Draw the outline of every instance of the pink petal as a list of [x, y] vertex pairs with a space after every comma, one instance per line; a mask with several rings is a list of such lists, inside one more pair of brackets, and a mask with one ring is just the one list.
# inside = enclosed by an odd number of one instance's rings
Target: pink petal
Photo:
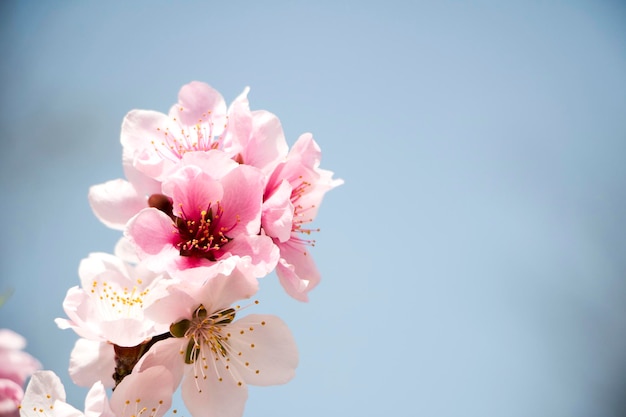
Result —
[[261, 210], [264, 185], [264, 178], [261, 172], [256, 168], [244, 165], [240, 165], [239, 167], [231, 171], [222, 178], [221, 182], [224, 188], [224, 194], [221, 203], [224, 209], [224, 213], [220, 221], [220, 225], [227, 227], [236, 226], [229, 232], [229, 236], [235, 236], [240, 233], [258, 234], [260, 228]]
[[302, 162], [302, 165], [313, 168], [317, 168], [321, 159], [321, 149], [314, 139], [311, 133], [303, 133], [293, 145], [289, 153], [289, 157], [298, 155]]
[[246, 148], [244, 158], [244, 163], [254, 166], [262, 170], [266, 173], [270, 173], [277, 163], [284, 158], [288, 151], [288, 147], [280, 121], [277, 116], [264, 110], [257, 110], [252, 113], [253, 121], [253, 129], [250, 135], [251, 136]]
[[181, 131], [179, 125], [166, 115], [159, 112], [147, 110], [133, 110], [126, 115], [122, 124], [121, 135], [121, 143], [123, 147], [123, 159], [127, 176], [133, 182], [133, 174], [127, 170], [138, 170], [151, 178], [157, 178], [169, 163], [173, 163], [164, 154], [160, 154], [155, 148], [154, 142], [160, 144], [164, 139], [165, 134], [177, 134]]
[[147, 207], [147, 197], [138, 193], [132, 184], [122, 179], [118, 179], [90, 187], [88, 196], [90, 205], [96, 217], [109, 227], [115, 229], [122, 230], [128, 220], [142, 209]]
[[303, 245], [288, 241], [289, 242], [279, 244], [281, 258], [276, 268], [276, 272], [279, 278], [281, 284], [288, 294], [299, 301], [308, 301], [307, 293], [315, 287], [319, 282], [321, 278], [318, 270], [312, 257]]
[[294, 207], [291, 201], [292, 188], [289, 182], [285, 180], [281, 182], [279, 187], [273, 192], [271, 196], [264, 201], [262, 215], [262, 223], [263, 229], [268, 236], [278, 239], [281, 243], [290, 240], [292, 228]]
[[210, 86], [202, 82], [194, 81], [185, 85], [180, 89], [178, 97], [178, 117], [184, 125], [191, 126], [210, 120], [214, 122], [218, 135], [223, 129], [224, 117], [226, 113], [226, 104], [221, 94]]
[[154, 208], [148, 208], [143, 210], [130, 220], [126, 227], [125, 234], [137, 247], [139, 259], [143, 259], [148, 255], [159, 255], [159, 257], [150, 257], [150, 267], [154, 270], [163, 270], [165, 265], [172, 261], [171, 259], [178, 256], [178, 251], [172, 246], [176, 239], [174, 224], [168, 215]]
[[184, 166], [173, 174], [167, 181], [163, 183], [163, 192], [173, 198], [173, 211], [176, 216], [187, 219], [199, 219], [201, 211], [206, 209], [221, 199], [223, 194], [222, 185], [205, 173], [199, 168], [194, 166]]
[[231, 104], [228, 111], [229, 119], [229, 132], [234, 138], [235, 142], [245, 148], [248, 143], [252, 129], [252, 115], [250, 111], [247, 95], [250, 89], [247, 86], [244, 90]]
[[207, 150], [209, 151], [188, 152], [184, 154], [181, 160], [184, 165], [189, 165], [198, 167], [212, 178], [218, 180], [221, 178], [233, 169], [240, 165], [232, 159], [232, 156], [220, 150]]
[[223, 247], [228, 251], [228, 255], [236, 255], [243, 258], [248, 256], [250, 264], [249, 273], [258, 278], [265, 276], [275, 268], [279, 258], [279, 250], [270, 237], [262, 235], [240, 235]]

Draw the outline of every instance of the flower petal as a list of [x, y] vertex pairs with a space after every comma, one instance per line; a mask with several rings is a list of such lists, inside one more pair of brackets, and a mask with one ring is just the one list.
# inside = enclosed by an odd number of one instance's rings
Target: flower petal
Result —
[[90, 187], [88, 197], [92, 209], [97, 218], [110, 228], [122, 230], [128, 220], [142, 209], [147, 207], [147, 198], [145, 194], [140, 194], [130, 182], [120, 179], [116, 179], [97, 185]]
[[276, 115], [264, 110], [252, 111], [253, 125], [253, 129], [250, 135], [250, 139], [245, 150], [244, 161], [246, 164], [254, 166], [266, 173], [270, 173], [277, 163], [287, 155], [288, 147], [280, 121]]
[[260, 226], [263, 191], [265, 179], [260, 171], [252, 166], [241, 165], [231, 171], [220, 180], [224, 188], [224, 193], [221, 202], [224, 212], [219, 224], [230, 229], [228, 235], [233, 237], [240, 233], [246, 233], [255, 235], [259, 232]]
[[76, 342], [70, 356], [69, 374], [73, 382], [80, 386], [88, 387], [99, 381], [103, 383], [105, 387], [109, 388], [113, 387], [115, 383], [112, 377], [115, 369], [115, 355], [113, 345], [107, 342], [96, 341], [80, 338]]
[[165, 366], [155, 366], [139, 372], [134, 371], [118, 384], [110, 399], [110, 405], [112, 410], [117, 417], [129, 417], [140, 416], [145, 412], [152, 417], [160, 417], [164, 415], [171, 406], [173, 390], [172, 389], [172, 374]]
[[194, 126], [201, 122], [206, 122], [210, 120], [214, 125], [215, 133], [220, 134], [223, 129], [223, 125], [225, 120], [226, 106], [223, 96], [216, 90], [207, 84], [198, 81], [194, 81], [183, 86], [180, 90], [178, 96], [178, 117], [183, 124], [189, 126]]
[[229, 325], [229, 332], [236, 336], [229, 339], [232, 351], [231, 355], [233, 364], [237, 369], [240, 375], [246, 383], [265, 386], [285, 383], [294, 377], [298, 361], [298, 350], [294, 339], [287, 325], [277, 316], [251, 314]]
[[178, 257], [179, 254], [172, 244], [175, 236], [172, 232], [175, 230], [172, 220], [164, 213], [154, 208], [148, 208], [143, 210], [130, 220], [126, 227], [125, 234], [137, 247], [137, 254], [140, 259], [144, 258], [148, 255], [160, 255], [158, 256], [150, 256], [146, 262], [148, 267], [153, 270], [163, 270], [174, 258]]
[[202, 171], [199, 167], [189, 165], [181, 168], [171, 175], [163, 184], [163, 192], [172, 198], [174, 215], [189, 220], [195, 220], [200, 219], [200, 212], [208, 209], [210, 205], [215, 205], [216, 202], [222, 199], [223, 189], [221, 184]]
[[279, 243], [280, 253], [281, 258], [276, 267], [276, 272], [279, 278], [281, 284], [288, 294], [299, 301], [308, 301], [307, 293], [313, 289], [319, 282], [321, 278], [320, 274], [312, 257], [303, 245], [296, 243], [291, 240], [284, 243]]
[[249, 257], [250, 265], [248, 272], [258, 278], [265, 276], [271, 272], [276, 266], [279, 256], [279, 250], [270, 237], [263, 235], [240, 235], [223, 247], [229, 252], [227, 256], [236, 255], [242, 258]]
[[[193, 417], [241, 417], [243, 413], [248, 395], [247, 388], [243, 382], [233, 379], [228, 373], [224, 372], [220, 375], [212, 373], [208, 373], [206, 378], [195, 378], [193, 371], [193, 367], [189, 366], [181, 388], [181, 392], [183, 400], [188, 410]], [[221, 375], [222, 381], [218, 380]]]
[[292, 230], [294, 207], [291, 200], [292, 187], [288, 181], [283, 180], [278, 188], [263, 202], [262, 219], [262, 223], [263, 229], [268, 236], [276, 238], [282, 243], [290, 239]]
[[45, 412], [46, 415], [52, 417], [82, 417], [83, 414], [70, 405], [65, 403], [66, 397], [65, 390], [59, 378], [54, 372], [46, 370], [47, 371], [38, 371], [33, 374], [28, 385], [21, 405], [20, 414], [23, 417], [39, 417]]
[[85, 417], [115, 417], [115, 416], [110, 407], [106, 391], [104, 385], [100, 382], [96, 382], [89, 391], [85, 399]]

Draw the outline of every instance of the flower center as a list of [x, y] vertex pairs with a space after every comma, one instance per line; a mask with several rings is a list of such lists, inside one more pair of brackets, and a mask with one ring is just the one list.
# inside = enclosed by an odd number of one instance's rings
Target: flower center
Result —
[[224, 211], [219, 201], [218, 201], [214, 212], [211, 202], [205, 210], [201, 210], [198, 216], [193, 216], [192, 213], [185, 213], [182, 206], [180, 208], [179, 216], [173, 215], [173, 208], [171, 200], [165, 195], [155, 194], [149, 197], [149, 205], [167, 214], [174, 222], [179, 240], [175, 245], [181, 256], [204, 258], [215, 262], [221, 254], [222, 247], [233, 239], [226, 235], [235, 227], [237, 222], [229, 227], [222, 226], [220, 220]]
[[95, 304], [102, 317], [113, 320], [126, 317], [133, 318], [140, 317], [143, 308], [144, 298], [149, 294], [150, 288], [144, 288], [141, 278], [136, 280], [136, 284], [131, 289], [118, 285], [95, 279], [92, 283], [91, 293], [100, 300]]
[[176, 337], [187, 337], [189, 340], [185, 354], [185, 363], [190, 364], [195, 362], [200, 358], [203, 363], [207, 359], [201, 352], [205, 346], [215, 355], [220, 355], [225, 358], [228, 354], [227, 347], [228, 335], [224, 334], [222, 330], [225, 326], [233, 321], [235, 317], [235, 309], [231, 308], [224, 309], [209, 315], [205, 307], [201, 304], [194, 312], [191, 320], [185, 319], [178, 322], [170, 326], [170, 333]]
[[[163, 158], [176, 162], [181, 159], [185, 153], [195, 151], [205, 151], [223, 148], [223, 139], [228, 129], [228, 116], [226, 116], [226, 122], [221, 130], [221, 134], [216, 135], [215, 123], [212, 116], [211, 111], [206, 111], [195, 125], [187, 129], [179, 123], [176, 117], [172, 119], [178, 126], [180, 130], [173, 131], [166, 127], [165, 129], [157, 128], [157, 132], [161, 135], [161, 140], [152, 140], [151, 142], [156, 153]], [[184, 110], [181, 106], [180, 111]]]

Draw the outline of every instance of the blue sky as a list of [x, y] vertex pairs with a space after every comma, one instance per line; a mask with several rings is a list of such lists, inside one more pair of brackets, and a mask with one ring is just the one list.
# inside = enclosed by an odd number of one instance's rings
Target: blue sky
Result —
[[75, 334], [57, 329], [52, 319], [63, 316], [62, 301], [68, 288], [78, 284], [77, 263], [91, 251], [111, 252], [119, 234], [96, 221], [85, 197], [89, 186], [122, 176], [119, 134], [123, 116], [134, 107], [167, 112], [182, 85], [196, 79], [213, 85], [229, 102], [249, 85], [251, 109], [267, 109], [280, 117], [290, 145], [304, 132], [311, 131], [323, 150], [322, 168], [333, 170], [346, 183], [327, 194], [315, 224], [321, 228], [313, 254], [324, 277], [306, 305], [287, 298], [272, 275], [263, 280], [256, 313], [277, 313], [291, 326], [302, 357], [295, 380], [284, 386], [251, 389], [245, 416], [499, 416], [622, 416], [626, 414], [626, 282], [626, 9], [619, 1], [496, 1], [335, 2], [323, 0], [314, 2], [68, 2], [4, 2], [1, 7], [0, 189], [7, 212], [0, 254], [0, 291], [14, 291], [0, 311], [0, 326], [14, 329], [29, 339], [28, 351], [64, 379], [70, 402], [81, 408], [85, 390], [73, 387], [66, 369]]

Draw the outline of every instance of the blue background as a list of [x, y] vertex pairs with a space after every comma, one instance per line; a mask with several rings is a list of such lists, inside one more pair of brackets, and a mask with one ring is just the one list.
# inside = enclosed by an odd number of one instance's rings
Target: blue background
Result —
[[251, 389], [245, 416], [496, 416], [500, 417], [625, 416], [626, 406], [626, 7], [618, 1], [388, 1], [175, 2], [2, 2], [0, 38], [1, 103], [0, 114], [0, 192], [4, 215], [0, 254], [0, 292], [14, 291], [0, 311], [0, 327], [10, 327], [28, 338], [28, 351], [64, 379], [69, 402], [82, 409], [85, 389], [73, 387], [66, 371], [75, 333], [57, 329], [52, 319], [64, 316], [61, 304], [68, 288], [78, 284], [77, 263], [91, 251], [111, 252], [119, 234], [99, 223], [90, 210], [86, 197], [89, 186], [122, 176], [119, 134], [124, 114], [134, 108], [168, 111], [182, 85], [196, 79], [213, 85], [230, 102], [249, 84], [251, 109], [269, 109], [280, 117], [290, 145], [303, 132], [312, 131], [323, 151], [322, 165], [347, 182], [327, 195], [315, 224], [321, 228], [313, 253], [324, 278], [306, 305], [287, 298], [272, 275], [264, 279], [255, 313], [278, 313], [293, 329], [302, 357], [295, 380], [284, 386]]

